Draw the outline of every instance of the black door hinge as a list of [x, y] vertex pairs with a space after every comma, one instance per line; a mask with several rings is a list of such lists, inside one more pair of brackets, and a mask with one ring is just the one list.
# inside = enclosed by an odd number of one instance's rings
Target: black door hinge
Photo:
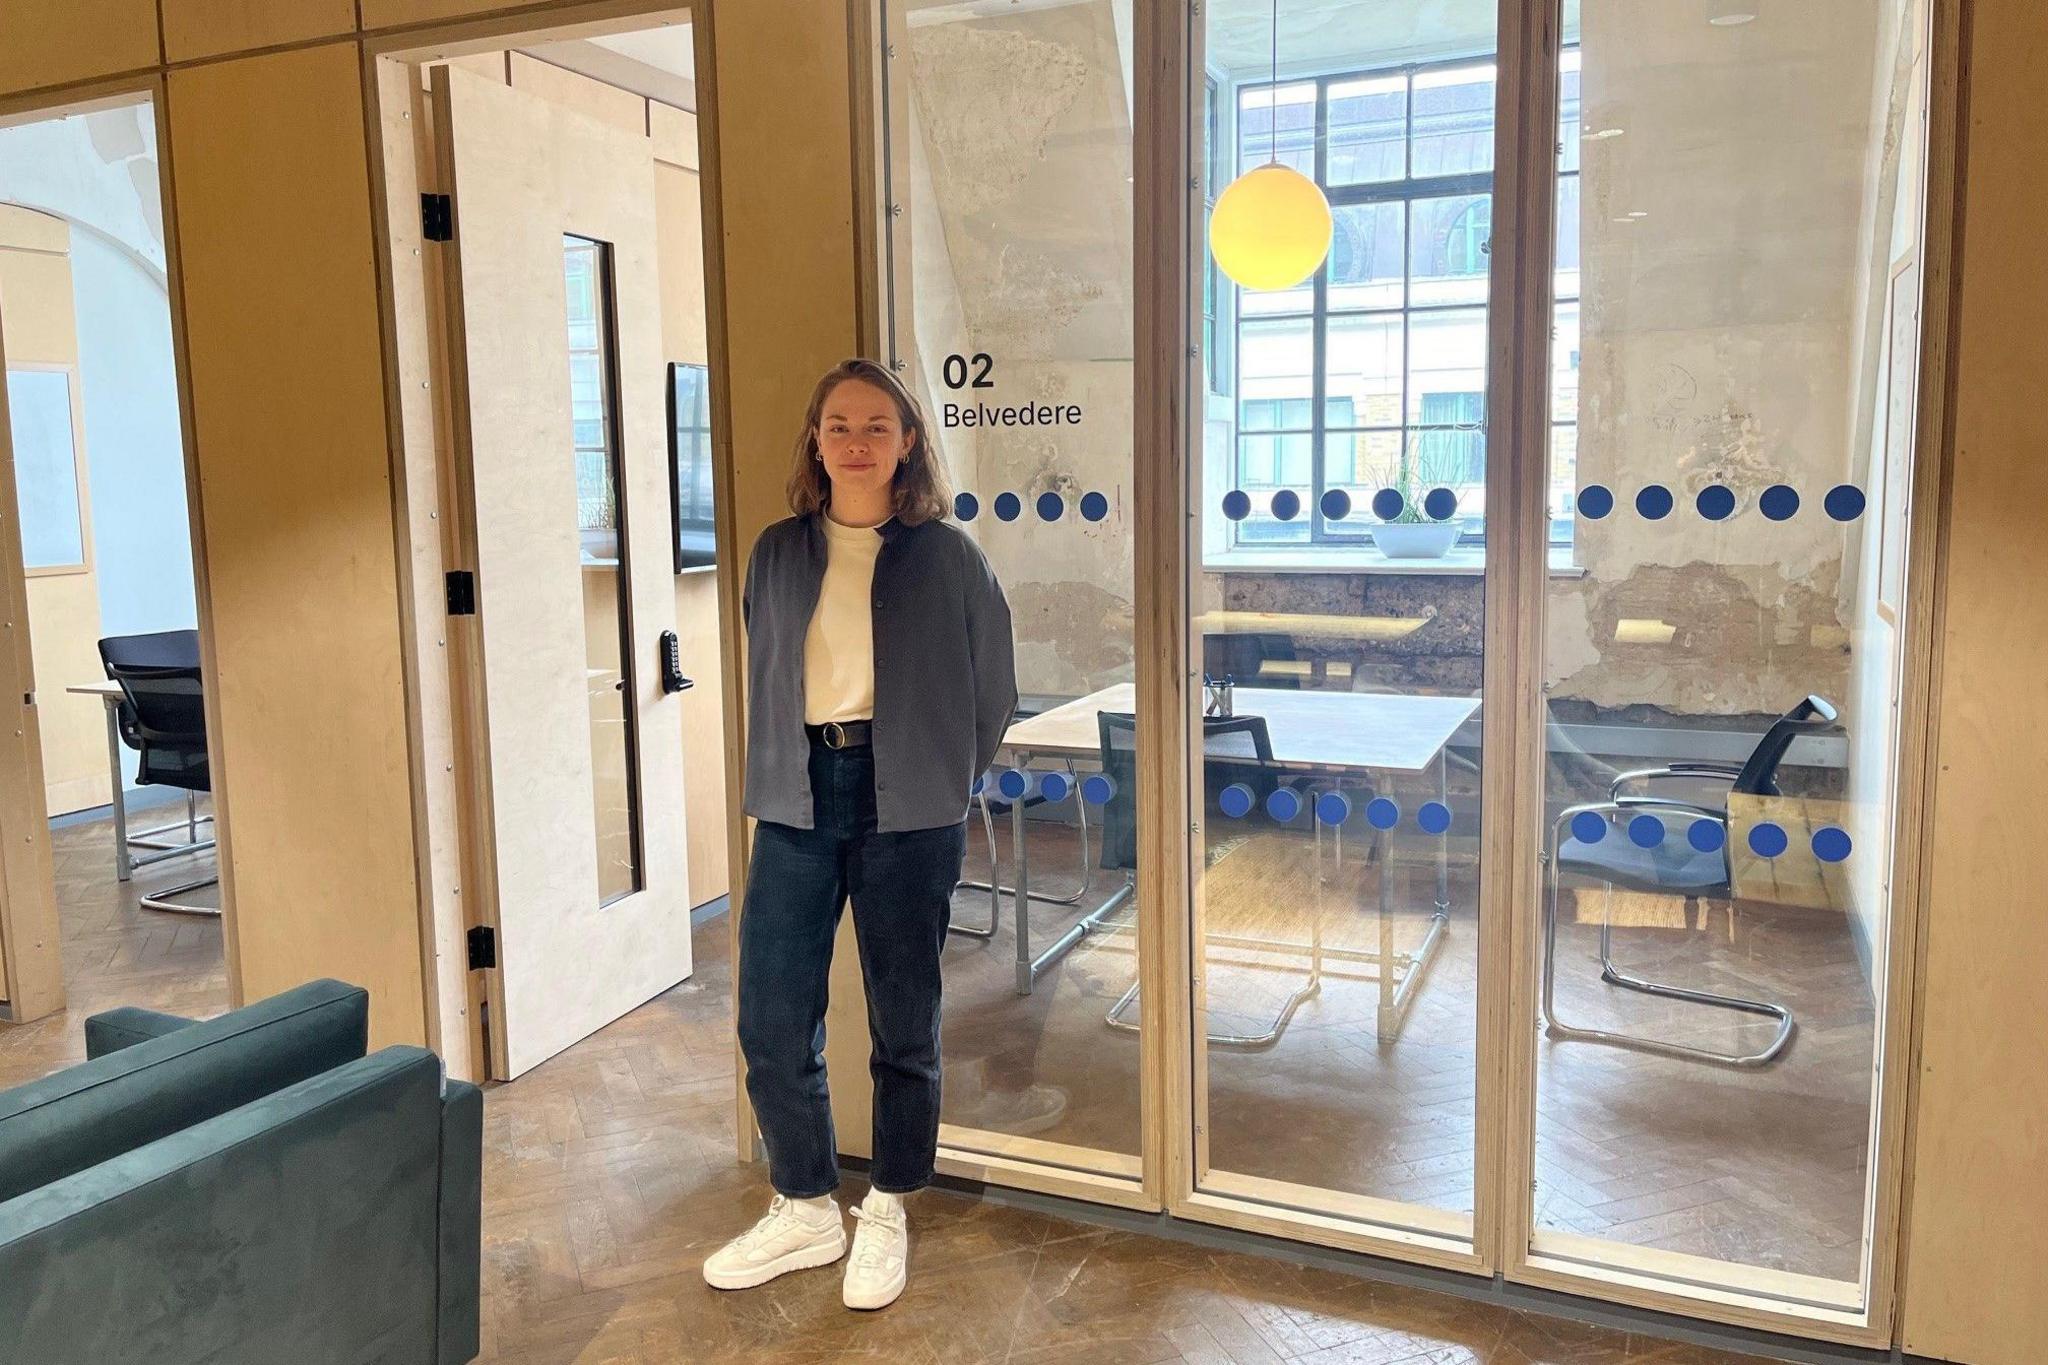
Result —
[[488, 926], [479, 925], [470, 928], [467, 932], [468, 965], [470, 970], [492, 969], [498, 967], [495, 930]]
[[447, 614], [451, 616], [466, 616], [476, 614], [474, 573], [467, 570], [456, 570], [446, 573]]
[[452, 201], [450, 195], [434, 193], [421, 193], [421, 203], [423, 235], [427, 241], [444, 242], [452, 240]]

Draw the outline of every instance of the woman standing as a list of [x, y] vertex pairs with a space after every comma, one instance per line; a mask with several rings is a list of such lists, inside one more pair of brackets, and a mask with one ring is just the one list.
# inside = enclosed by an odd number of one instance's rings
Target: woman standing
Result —
[[872, 1189], [861, 1206], [843, 1291], [848, 1307], [878, 1309], [895, 1300], [906, 1282], [908, 1243], [903, 1197], [932, 1178], [940, 1108], [941, 955], [963, 858], [970, 787], [992, 761], [1016, 706], [1011, 620], [1005, 596], [977, 544], [945, 521], [951, 500], [917, 400], [885, 366], [860, 358], [842, 362], [816, 384], [787, 483], [792, 517], [767, 528], [753, 549], [743, 601], [749, 644], [749, 738], [744, 810], [758, 819], [740, 926], [738, 1030], [752, 1106], [766, 1145], [775, 1195], [765, 1218], [705, 1261], [704, 1276], [717, 1289], [750, 1288], [797, 1269], [834, 1263], [847, 1251], [835, 1190], [839, 1177], [823, 1055], [828, 976], [841, 904], [851, 898], [873, 1042]]

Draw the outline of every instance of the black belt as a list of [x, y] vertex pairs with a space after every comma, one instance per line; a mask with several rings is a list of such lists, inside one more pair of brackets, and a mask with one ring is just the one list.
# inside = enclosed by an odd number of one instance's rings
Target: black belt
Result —
[[828, 722], [822, 725], [806, 725], [806, 730], [813, 741], [823, 743], [825, 747], [836, 750], [848, 748], [868, 746], [871, 741], [871, 721]]

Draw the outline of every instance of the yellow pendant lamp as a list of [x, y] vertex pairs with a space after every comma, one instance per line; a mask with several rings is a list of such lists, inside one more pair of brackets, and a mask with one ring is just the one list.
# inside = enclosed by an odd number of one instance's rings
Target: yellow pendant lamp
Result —
[[1273, 4], [1273, 78], [1269, 122], [1272, 134], [1271, 161], [1238, 177], [1219, 196], [1212, 210], [1209, 228], [1210, 249], [1215, 262], [1225, 275], [1248, 290], [1271, 291], [1296, 287], [1315, 273], [1329, 253], [1333, 235], [1333, 215], [1322, 189], [1309, 178], [1278, 160], [1277, 2]]

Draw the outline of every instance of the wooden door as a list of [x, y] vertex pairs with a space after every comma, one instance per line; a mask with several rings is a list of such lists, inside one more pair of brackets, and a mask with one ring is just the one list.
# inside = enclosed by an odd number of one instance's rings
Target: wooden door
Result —
[[688, 693], [664, 692], [660, 638], [675, 627], [653, 159], [649, 140], [459, 69], [433, 71], [440, 163], [452, 196], [457, 428], [474, 572], [478, 784], [486, 877], [479, 917], [495, 930], [496, 964], [486, 972], [493, 1075], [507, 1080], [593, 1033], [691, 973], [681, 728]]

